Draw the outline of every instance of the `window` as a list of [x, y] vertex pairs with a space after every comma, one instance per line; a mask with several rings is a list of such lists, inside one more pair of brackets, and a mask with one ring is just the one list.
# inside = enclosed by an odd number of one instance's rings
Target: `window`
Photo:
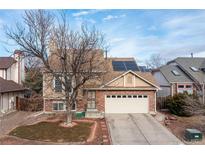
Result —
[[62, 92], [62, 84], [60, 78], [61, 77], [55, 77], [54, 80], [54, 86], [55, 92]]
[[193, 94], [193, 89], [192, 85], [178, 85], [177, 93], [178, 91], [178, 93], [182, 93], [187, 92], [189, 94]]
[[[88, 91], [88, 97], [87, 104], [88, 102], [87, 107], [89, 109], [95, 109], [96, 107], [96, 98], [95, 100], [96, 96], [95, 91]], [[109, 98], [108, 95], [107, 98]]]
[[178, 85], [178, 88], [184, 88], [184, 85]]
[[195, 72], [198, 72], [200, 70], [198, 68], [194, 67], [190, 67], [191, 70]]
[[133, 98], [137, 98], [137, 95], [133, 95]]
[[149, 96], [145, 95], [144, 94], [143, 98], [147, 98]]
[[121, 98], [121, 95], [118, 95], [117, 98]]
[[132, 98], [132, 96], [130, 95], [128, 95], [128, 98]]
[[53, 103], [53, 110], [56, 111], [65, 111], [65, 103], [61, 101], [57, 101]]
[[192, 85], [186, 85], [186, 88], [192, 88]]
[[121, 96], [124, 98], [126, 98], [126, 95]]
[[114, 95], [112, 95], [112, 98], [116, 98], [116, 96]]
[[110, 98], [110, 95], [107, 95], [107, 98]]
[[170, 71], [176, 76], [180, 76], [179, 72], [175, 70]]
[[139, 95], [138, 98], [142, 98], [142, 95]]

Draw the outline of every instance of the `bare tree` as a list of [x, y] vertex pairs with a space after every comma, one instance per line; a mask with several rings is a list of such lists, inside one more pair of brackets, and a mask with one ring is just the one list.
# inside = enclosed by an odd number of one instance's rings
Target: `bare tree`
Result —
[[149, 59], [145, 61], [146, 64], [148, 68], [154, 69], [159, 67], [163, 65], [168, 61], [159, 54], [152, 54]]
[[32, 90], [32, 96], [34, 93], [34, 95], [38, 94], [38, 95], [42, 96], [43, 82], [43, 77], [41, 69], [42, 69], [43, 65], [40, 59], [35, 57], [26, 57], [24, 58], [25, 62], [25, 69], [26, 67], [25, 76], [25, 81], [23, 81], [23, 85], [28, 88]]
[[35, 57], [41, 60], [43, 64], [44, 68], [44, 72], [52, 76], [51, 80], [56, 79], [59, 81], [62, 86], [63, 92], [61, 93], [65, 96], [66, 102], [67, 119], [65, 124], [70, 125], [72, 121], [72, 116], [71, 109], [74, 103], [78, 103], [76, 101], [79, 90], [86, 82], [93, 79], [97, 79], [104, 73], [103, 68], [104, 61], [99, 60], [100, 54], [102, 54], [105, 43], [103, 35], [98, 31], [94, 28], [89, 28], [83, 24], [81, 30], [82, 31], [74, 31], [70, 29], [66, 17], [65, 13], [60, 14], [60, 18], [56, 20], [56, 16], [46, 11], [42, 10], [30, 11], [25, 11], [24, 20], [24, 26], [16, 25], [15, 29], [7, 29], [6, 33], [10, 39], [14, 41], [20, 46], [21, 50], [29, 56]]

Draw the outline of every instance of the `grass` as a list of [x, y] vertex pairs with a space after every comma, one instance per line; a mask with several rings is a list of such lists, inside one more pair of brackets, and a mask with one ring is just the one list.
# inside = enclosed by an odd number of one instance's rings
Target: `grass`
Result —
[[66, 128], [59, 126], [60, 122], [42, 122], [32, 125], [22, 126], [18, 127], [10, 132], [9, 135], [17, 136], [18, 137], [33, 140], [43, 141], [56, 142], [79, 142], [86, 141], [89, 136], [91, 130], [90, 128], [92, 124], [93, 123], [84, 123], [86, 122], [79, 123], [75, 126], [71, 128]]

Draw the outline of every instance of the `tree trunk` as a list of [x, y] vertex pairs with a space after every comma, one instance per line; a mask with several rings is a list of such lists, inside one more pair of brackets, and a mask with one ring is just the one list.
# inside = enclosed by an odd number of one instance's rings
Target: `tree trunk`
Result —
[[72, 108], [68, 107], [70, 109], [67, 109], [66, 120], [66, 124], [68, 125], [72, 125], [72, 114], [71, 109]]
[[65, 121], [66, 125], [72, 125], [72, 118], [71, 105], [69, 97], [66, 97], [66, 123]]

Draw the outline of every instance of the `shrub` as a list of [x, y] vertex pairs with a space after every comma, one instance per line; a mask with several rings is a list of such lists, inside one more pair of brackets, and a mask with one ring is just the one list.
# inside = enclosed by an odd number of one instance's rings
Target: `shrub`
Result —
[[172, 98], [171, 96], [166, 99], [167, 106], [171, 113], [180, 116], [190, 116], [198, 114], [204, 114], [205, 112], [205, 105], [201, 102], [197, 96], [198, 95], [189, 95], [186, 93], [178, 93], [180, 94], [175, 94]]

